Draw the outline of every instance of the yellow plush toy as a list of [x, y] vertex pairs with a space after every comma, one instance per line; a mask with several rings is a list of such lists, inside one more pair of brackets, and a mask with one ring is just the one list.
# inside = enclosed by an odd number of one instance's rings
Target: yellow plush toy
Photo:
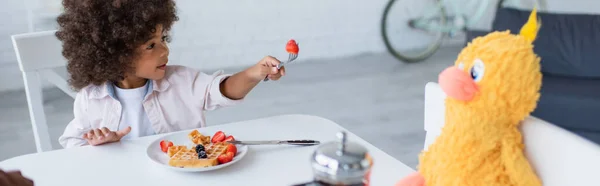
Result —
[[398, 182], [397, 186], [540, 186], [541, 182], [532, 168], [524, 154], [524, 147], [518, 125], [535, 109], [539, 96], [539, 90], [541, 86], [540, 58], [534, 53], [532, 42], [535, 40], [539, 26], [535, 8], [518, 36], [512, 34], [508, 31], [491, 33], [483, 37], [477, 38], [461, 51], [454, 66], [443, 71], [439, 77], [439, 84], [447, 95], [445, 114], [445, 124], [440, 135], [428, 149], [421, 154], [418, 172]]

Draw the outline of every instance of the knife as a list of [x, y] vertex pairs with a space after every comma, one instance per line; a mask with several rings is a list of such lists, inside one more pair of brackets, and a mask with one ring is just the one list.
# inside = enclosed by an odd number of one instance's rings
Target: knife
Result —
[[320, 144], [320, 142], [315, 140], [279, 140], [259, 141], [239, 141], [233, 140], [235, 141], [228, 141], [228, 143], [238, 144], [243, 145], [300, 145], [307, 146], [316, 145]]

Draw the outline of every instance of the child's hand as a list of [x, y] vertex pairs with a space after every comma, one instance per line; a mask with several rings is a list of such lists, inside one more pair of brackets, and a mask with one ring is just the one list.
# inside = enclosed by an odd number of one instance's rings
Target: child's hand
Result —
[[279, 69], [275, 68], [280, 64], [280, 61], [273, 57], [267, 56], [262, 59], [255, 65], [224, 79], [219, 85], [220, 91], [222, 95], [230, 99], [237, 100], [244, 98], [255, 86], [265, 79], [265, 77], [271, 80], [278, 80], [281, 76], [285, 75], [285, 70], [284, 66]]
[[253, 67], [249, 69], [251, 77], [256, 80], [259, 81], [263, 80], [266, 77], [270, 79], [271, 80], [277, 80], [281, 78], [281, 77], [285, 75], [285, 67], [281, 67], [280, 69], [275, 68], [282, 62], [271, 56], [267, 56], [262, 59]]
[[131, 127], [128, 127], [119, 131], [114, 132], [105, 127], [102, 127], [104, 128], [91, 130], [89, 132], [83, 135], [83, 138], [87, 140], [88, 144], [95, 146], [95, 145], [99, 145], [107, 143], [115, 142], [119, 141], [122, 137], [126, 135], [131, 131]]

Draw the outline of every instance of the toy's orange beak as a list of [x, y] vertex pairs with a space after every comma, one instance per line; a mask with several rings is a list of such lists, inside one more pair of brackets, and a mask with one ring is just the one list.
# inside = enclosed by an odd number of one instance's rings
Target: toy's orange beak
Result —
[[438, 81], [443, 91], [450, 97], [460, 100], [464, 101], [468, 101], [472, 99], [477, 91], [478, 91], [478, 87], [474, 80], [463, 71], [457, 67], [453, 66], [446, 69], [439, 75], [439, 79]]

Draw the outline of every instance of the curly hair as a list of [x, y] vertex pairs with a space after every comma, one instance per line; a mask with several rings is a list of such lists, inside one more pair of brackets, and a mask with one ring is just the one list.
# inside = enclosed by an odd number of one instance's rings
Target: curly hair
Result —
[[62, 54], [68, 61], [67, 69], [70, 75], [69, 83], [72, 88], [79, 90], [91, 84], [98, 85], [108, 81], [122, 81], [127, 72], [134, 72], [133, 61], [137, 55], [136, 48], [152, 38], [157, 25], [162, 25], [164, 32], [168, 32], [174, 22], [178, 20], [174, 0], [63, 0], [64, 11], [57, 19], [59, 28], [55, 36], [63, 42]]

